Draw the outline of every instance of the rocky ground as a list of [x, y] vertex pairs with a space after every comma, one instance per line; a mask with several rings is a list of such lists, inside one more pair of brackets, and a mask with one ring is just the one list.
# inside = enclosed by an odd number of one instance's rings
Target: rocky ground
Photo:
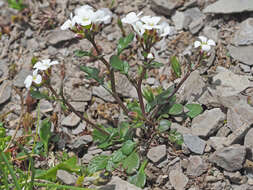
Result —
[[[170, 36], [155, 46], [154, 52], [158, 61], [166, 64], [163, 68], [149, 73], [149, 78], [145, 81], [145, 85], [168, 87], [171, 83], [169, 59], [171, 55], [181, 56], [191, 51], [193, 43], [199, 35], [203, 35], [214, 40], [217, 45], [206, 65], [193, 72], [178, 92], [178, 97], [181, 102], [198, 102], [206, 109], [203, 113], [192, 120], [185, 121], [182, 117], [175, 118], [171, 127], [183, 135], [184, 141], [181, 151], [175, 151], [172, 147], [157, 140], [148, 152], [147, 156], [150, 162], [146, 168], [147, 178], [146, 190], [191, 189], [249, 190], [253, 188], [253, 131], [252, 127], [253, 119], [253, 0], [248, 0], [117, 0], [111, 9], [114, 17], [113, 23], [107, 26], [97, 40], [108, 59], [116, 49], [116, 41], [122, 36], [116, 22], [117, 18], [131, 11], [143, 11], [145, 15], [160, 16], [174, 27], [174, 33]], [[10, 112], [4, 119], [7, 135], [13, 135], [18, 124], [21, 111], [21, 104], [17, 89], [25, 96], [27, 91], [24, 87], [24, 79], [31, 71], [30, 64], [33, 57], [41, 59], [50, 58], [56, 60], [65, 65], [66, 70], [65, 93], [75, 108], [81, 112], [86, 112], [90, 118], [101, 123], [106, 123], [109, 116], [120, 117], [120, 113], [113, 99], [108, 93], [98, 86], [92, 86], [91, 82], [84, 78], [84, 73], [77, 68], [78, 64], [94, 65], [99, 66], [99, 62], [94, 63], [85, 58], [76, 59], [73, 55], [73, 51], [77, 49], [89, 50], [92, 46], [85, 40], [77, 41], [71, 32], [59, 30], [61, 25], [75, 8], [87, 3], [96, 8], [106, 7], [110, 6], [110, 1], [90, 0], [43, 0], [39, 1], [25, 1], [29, 6], [29, 10], [20, 12], [10, 8], [5, 1], [0, 1], [0, 26], [2, 35], [0, 41], [0, 114]], [[54, 113], [58, 113], [58, 126], [56, 127], [61, 138], [57, 143], [58, 151], [65, 150], [78, 155], [81, 164], [87, 164], [95, 155], [112, 153], [97, 148], [92, 142], [92, 136], [82, 133], [88, 126], [72, 113], [68, 115], [63, 114], [59, 105], [42, 99], [40, 103], [41, 113], [45, 116], [50, 116]], [[117, 78], [117, 88], [123, 97], [136, 98], [136, 93], [132, 86], [120, 75]], [[118, 178], [115, 173], [110, 184], [118, 184], [116, 189], [139, 189], [124, 181], [124, 176], [119, 176], [123, 179]], [[58, 174], [58, 178], [67, 184], [71, 184], [76, 177], [64, 172]], [[55, 66], [52, 80], [55, 87], [60, 85], [59, 67]], [[22, 127], [17, 133], [16, 138], [25, 135]], [[39, 163], [37, 167], [47, 167], [48, 160]]]

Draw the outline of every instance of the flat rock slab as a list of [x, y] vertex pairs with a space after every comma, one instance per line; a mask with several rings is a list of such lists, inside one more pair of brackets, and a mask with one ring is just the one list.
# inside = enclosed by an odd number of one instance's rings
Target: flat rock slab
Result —
[[154, 147], [149, 150], [147, 154], [147, 156], [152, 162], [156, 163], [160, 161], [165, 158], [166, 154], [166, 145], [160, 145], [155, 147]]
[[253, 11], [253, 1], [251, 0], [220, 0], [206, 7], [203, 11], [205, 13], [225, 14], [238, 13], [249, 11]]
[[253, 64], [253, 45], [248, 45], [250, 46], [237, 46], [239, 47], [232, 46], [228, 46], [228, 48], [229, 52], [233, 59], [234, 59], [248, 65], [252, 66]]
[[56, 175], [58, 179], [64, 183], [65, 184], [70, 185], [74, 185], [77, 179], [77, 177], [71, 174], [64, 170], [57, 170], [57, 175]]
[[184, 134], [186, 135], [183, 135], [184, 143], [189, 150], [197, 154], [202, 154], [204, 153], [205, 145], [206, 147], [206, 142], [197, 136], [188, 134]]
[[171, 184], [175, 189], [176, 190], [181, 190], [185, 189], [185, 187], [187, 184], [189, 180], [187, 177], [187, 176], [184, 175], [182, 171], [177, 170], [173, 170], [171, 171], [170, 171], [169, 175], [169, 179]]
[[170, 16], [176, 8], [182, 5], [183, 3], [183, 1], [173, 0], [152, 0], [151, 3], [151, 9], [159, 15], [161, 15]]
[[70, 32], [72, 31], [64, 30], [64, 31], [58, 28], [54, 30], [49, 33], [46, 40], [47, 40], [47, 42], [51, 45], [57, 45], [58, 43], [74, 39], [75, 37], [74, 33]]
[[236, 46], [241, 45], [249, 45], [253, 44], [253, 18], [249, 18], [247, 19], [240, 24], [239, 29], [235, 34], [233, 41]]
[[27, 76], [32, 74], [32, 71], [31, 71], [27, 69], [22, 69], [16, 76], [14, 79], [14, 86], [21, 88], [25, 87], [25, 86], [24, 82]]
[[208, 110], [194, 118], [192, 122], [192, 134], [195, 135], [202, 137], [207, 137], [215, 133], [222, 125], [223, 124], [226, 117], [224, 113], [219, 108], [215, 108], [215, 109]]
[[3, 82], [0, 86], [0, 105], [8, 101], [11, 97], [12, 84], [11, 81], [7, 80]]
[[208, 167], [207, 163], [205, 163], [203, 159], [199, 156], [190, 156], [189, 161], [189, 162], [186, 173], [188, 173], [186, 174], [192, 176], [196, 177], [199, 176], [205, 172], [207, 171]]
[[135, 186], [136, 185], [131, 184], [128, 182], [123, 180], [118, 177], [113, 176], [110, 182], [106, 185], [98, 189], [101, 190], [140, 190], [142, 189]]
[[61, 125], [69, 127], [74, 127], [78, 125], [81, 119], [74, 113], [72, 112], [71, 114], [66, 117], [61, 121]]
[[245, 160], [246, 152], [246, 148], [243, 146], [237, 144], [235, 145], [234, 145], [220, 149], [215, 152], [209, 157], [209, 161], [216, 164], [221, 167], [228, 171], [234, 172], [232, 171], [237, 171], [243, 168], [243, 165]]

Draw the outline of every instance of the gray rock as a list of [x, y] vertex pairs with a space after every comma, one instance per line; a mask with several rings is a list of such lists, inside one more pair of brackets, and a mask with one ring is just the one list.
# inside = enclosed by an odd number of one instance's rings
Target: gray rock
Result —
[[27, 76], [32, 74], [32, 71], [29, 70], [25, 68], [23, 70], [22, 68], [16, 76], [15, 76], [13, 84], [14, 84], [14, 86], [21, 88], [25, 87], [25, 86], [24, 82]]
[[72, 112], [71, 114], [66, 117], [61, 121], [61, 125], [69, 127], [73, 127], [77, 126], [81, 119], [74, 113]]
[[205, 26], [205, 28], [203, 30], [204, 35], [210, 39], [215, 40], [213, 41], [218, 42], [219, 36], [219, 32], [216, 28], [208, 26]]
[[75, 129], [71, 129], [73, 130], [71, 131], [73, 135], [77, 135], [84, 131], [86, 127], [86, 125], [85, 124], [81, 122]]
[[7, 63], [0, 61], [0, 76], [1, 78], [5, 78], [8, 77], [8, 73], [9, 69], [7, 65]]
[[84, 148], [84, 146], [88, 144], [89, 143], [91, 143], [93, 139], [92, 136], [88, 135], [83, 135], [85, 136], [76, 137], [78, 138], [73, 139], [70, 145], [68, 146], [72, 149], [77, 150]]
[[253, 64], [253, 56], [252, 52], [253, 50], [253, 46], [251, 45], [249, 46], [241, 46], [237, 47], [231, 46], [228, 47], [229, 52], [233, 59], [234, 59], [248, 65], [252, 66]]
[[183, 12], [177, 11], [176, 12], [172, 17], [172, 21], [174, 22], [175, 28], [177, 30], [182, 30], [184, 26], [185, 14]]
[[214, 108], [216, 109], [208, 110], [194, 118], [192, 122], [192, 134], [195, 135], [202, 137], [207, 137], [215, 133], [224, 123], [225, 118], [226, 118], [224, 113], [218, 108]]
[[85, 154], [81, 159], [81, 163], [86, 164], [90, 163], [90, 162], [94, 156], [95, 155], [93, 155], [89, 153]]
[[185, 189], [185, 187], [187, 184], [189, 180], [183, 173], [182, 171], [176, 170], [171, 170], [169, 174], [169, 179], [171, 184], [175, 189], [176, 190], [181, 190]]
[[184, 143], [185, 144], [187, 148], [191, 149], [189, 150], [197, 154], [202, 154], [204, 153], [205, 145], [206, 147], [206, 142], [198, 137], [198, 136], [187, 134], [185, 134], [183, 135]]
[[188, 165], [186, 173], [188, 175], [196, 177], [201, 175], [205, 172], [207, 171], [208, 167], [207, 162], [206, 164], [200, 156], [190, 156]]
[[32, 39], [28, 39], [27, 42], [27, 50], [28, 48], [30, 52], [34, 52], [40, 50], [40, 45], [38, 40], [34, 38], [30, 38]]
[[240, 30], [236, 31], [233, 41], [236, 46], [243, 45], [249, 45], [253, 44], [253, 18], [248, 18], [240, 24], [239, 29]]
[[246, 152], [246, 148], [243, 146], [237, 144], [235, 145], [234, 145], [220, 149], [215, 152], [209, 157], [209, 161], [216, 164], [221, 167], [228, 171], [232, 171], [231, 172], [239, 170], [242, 168], [243, 168], [243, 164], [245, 160]]
[[241, 174], [239, 171], [235, 172], [230, 172], [224, 171], [224, 176], [228, 178], [231, 183], [238, 184], [242, 184], [242, 183], [247, 181], [243, 180], [245, 179]]
[[226, 141], [225, 144], [227, 146], [237, 143], [240, 143], [245, 136], [247, 132], [248, 132], [251, 127], [251, 126], [246, 123], [244, 123], [244, 124], [240, 126], [234, 131], [233, 132], [233, 133], [228, 136]]
[[0, 105], [8, 101], [11, 97], [12, 84], [11, 81], [7, 80], [5, 80], [0, 86]]
[[173, 122], [170, 127], [172, 129], [170, 130], [175, 130], [179, 133], [183, 135], [184, 134], [191, 134], [191, 129], [189, 128], [187, 128], [177, 123]]
[[128, 182], [123, 180], [116, 176], [113, 176], [110, 182], [106, 185], [98, 189], [101, 190], [140, 190], [142, 189], [135, 186], [136, 185], [131, 184]]
[[231, 71], [222, 67], [218, 67], [217, 69], [218, 73], [212, 79], [212, 86], [209, 88], [208, 88], [211, 93], [214, 94], [220, 98], [225, 98], [225, 99], [230, 96], [236, 95], [238, 94], [248, 87], [253, 85], [253, 82], [250, 81], [248, 76], [244, 76], [235, 74]]
[[174, 0], [152, 0], [151, 3], [151, 9], [159, 15], [161, 15], [161, 14], [166, 16], [170, 16], [176, 8], [182, 5], [182, 1]]
[[74, 107], [76, 111], [80, 112], [84, 112], [85, 110], [85, 108], [87, 104], [87, 102], [70, 102], [70, 104]]
[[129, 81], [125, 75], [120, 74], [116, 74], [115, 76], [116, 86], [116, 91], [124, 97], [137, 98], [138, 96], [136, 90], [133, 86]]
[[72, 31], [64, 30], [66, 31], [60, 30], [58, 27], [57, 29], [50, 31], [50, 32], [47, 37], [46, 41], [51, 45], [56, 45], [61, 42], [68, 41], [74, 39], [75, 37], [74, 33], [70, 32]]
[[92, 95], [91, 91], [86, 89], [84, 86], [80, 86], [79, 88], [72, 89], [71, 92], [71, 99], [74, 101], [79, 102], [83, 102], [90, 101], [92, 97]]
[[156, 81], [156, 79], [152, 77], [150, 79], [149, 77], [146, 81], [146, 83], [150, 85], [154, 85]]
[[210, 137], [208, 141], [207, 140], [207, 144], [208, 144], [213, 148], [216, 150], [223, 148], [225, 145], [225, 143], [227, 139], [226, 137]]
[[30, 38], [33, 36], [33, 32], [29, 27], [25, 32], [25, 37]]
[[204, 25], [204, 19], [200, 17], [200, 18], [197, 19], [192, 21], [189, 26], [189, 29], [192, 34], [196, 34], [197, 33], [201, 30]]
[[207, 89], [205, 83], [201, 77], [198, 71], [193, 71], [188, 78], [180, 88], [178, 91], [179, 97], [179, 101], [182, 102], [186, 101], [191, 102], [197, 102], [199, 98], [203, 95], [204, 91]]
[[51, 112], [53, 111], [53, 107], [51, 103], [48, 101], [44, 99], [41, 99], [40, 102], [39, 106], [40, 104], [40, 110], [42, 113], [46, 113]]
[[206, 7], [203, 11], [205, 13], [214, 13], [218, 14], [220, 13], [224, 14], [237, 13], [249, 11], [253, 11], [253, 1], [249, 0], [219, 0], [214, 3]]
[[96, 86], [92, 87], [92, 94], [99, 97], [100, 98], [108, 102], [114, 102], [115, 100], [111, 94], [101, 86]]
[[251, 128], [247, 133], [244, 140], [244, 146], [251, 148], [253, 148], [253, 128]]
[[147, 154], [147, 156], [152, 162], [157, 163], [165, 158], [166, 154], [166, 145], [161, 145], [154, 147], [149, 150]]
[[77, 179], [77, 177], [71, 174], [64, 170], [57, 170], [57, 175], [56, 175], [58, 179], [64, 183], [65, 184], [70, 185], [74, 185]]
[[231, 130], [226, 126], [228, 125], [225, 125], [221, 127], [218, 131], [216, 135], [218, 137], [227, 137], [231, 132]]
[[[183, 18], [185, 18], [183, 23], [184, 29], [188, 29], [188, 28], [193, 31], [190, 32], [195, 32], [202, 28], [203, 26], [203, 20], [205, 19], [205, 15], [199, 10], [201, 9], [194, 7], [196, 8], [191, 8], [186, 10], [184, 13], [185, 17]], [[200, 26], [197, 25], [200, 24]]]

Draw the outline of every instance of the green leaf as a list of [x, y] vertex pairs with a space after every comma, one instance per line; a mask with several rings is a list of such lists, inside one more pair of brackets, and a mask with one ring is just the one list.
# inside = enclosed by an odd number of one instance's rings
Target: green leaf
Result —
[[66, 161], [63, 162], [50, 169], [45, 171], [41, 170], [38, 171], [38, 173], [36, 169], [36, 174], [35, 178], [38, 179], [42, 179], [51, 181], [55, 181], [56, 179], [56, 175], [58, 170], [64, 170], [68, 172], [76, 172], [76, 173], [80, 171], [80, 166], [77, 165], [77, 157], [72, 157]]
[[163, 66], [164, 66], [164, 64], [159, 62], [154, 61], [152, 62], [148, 65], [148, 67], [153, 68], [159, 68]]
[[74, 53], [74, 55], [78, 57], [91, 56], [91, 53], [86, 51], [80, 50], [75, 50]]
[[183, 143], [183, 136], [181, 134], [174, 130], [172, 130], [169, 135], [168, 137], [169, 139], [172, 143], [176, 143], [178, 145], [182, 145]]
[[117, 48], [118, 54], [119, 55], [124, 49], [128, 47], [129, 43], [131, 43], [134, 38], [134, 33], [130, 33], [129, 35], [125, 37], [121, 37], [119, 40]]
[[127, 141], [123, 144], [122, 149], [123, 154], [128, 155], [134, 150], [136, 143], [130, 140]]
[[32, 90], [31, 89], [30, 94], [32, 97], [32, 98], [37, 99], [48, 99], [46, 100], [50, 99], [48, 95], [40, 92], [41, 91], [36, 91]]
[[123, 168], [127, 170], [125, 171], [129, 174], [130, 174], [134, 173], [138, 168], [140, 163], [140, 160], [138, 154], [136, 152], [132, 152], [123, 162]]
[[181, 74], [181, 67], [179, 62], [176, 56], [173, 56], [171, 59], [171, 64], [173, 71], [176, 75], [176, 77], [180, 78]]
[[105, 169], [107, 165], [109, 158], [109, 156], [104, 155], [100, 155], [95, 157], [90, 161], [90, 162], [88, 166], [88, 172], [91, 174], [97, 172], [97, 171]]
[[111, 156], [113, 157], [111, 157], [113, 162], [116, 163], [120, 162], [121, 161], [126, 158], [126, 154], [125, 156], [120, 148], [117, 152], [116, 150]]
[[163, 132], [167, 131], [170, 127], [171, 126], [171, 122], [168, 120], [163, 119], [163, 120], [160, 121], [159, 124], [158, 128], [159, 132]]
[[121, 122], [118, 127], [119, 132], [118, 132], [121, 138], [125, 138], [127, 136], [130, 126], [131, 125], [127, 122]]
[[50, 118], [47, 118], [43, 120], [41, 124], [41, 127], [39, 133], [40, 138], [44, 145], [45, 152], [47, 153], [48, 149], [48, 142], [52, 134], [51, 131], [51, 123], [49, 119]]
[[119, 71], [123, 74], [127, 74], [129, 69], [129, 64], [127, 62], [120, 60], [120, 58], [118, 56], [114, 55], [113, 54], [110, 58], [110, 63], [112, 67], [113, 68], [118, 71]]
[[80, 70], [84, 71], [87, 75], [86, 78], [90, 79], [94, 79], [95, 80], [101, 84], [103, 84], [104, 80], [104, 78], [99, 76], [99, 72], [100, 73], [98, 69], [96, 68], [85, 66], [80, 66]]
[[171, 108], [170, 108], [168, 113], [171, 115], [178, 115], [182, 113], [183, 111], [183, 105], [175, 103], [176, 104], [173, 104]]
[[137, 174], [133, 176], [130, 176], [128, 179], [128, 181], [132, 184], [136, 185], [138, 187], [143, 188], [145, 186], [146, 182], [146, 177], [145, 170], [144, 170], [146, 166], [147, 162], [147, 160], [143, 162]]
[[197, 116], [202, 113], [203, 109], [201, 105], [199, 104], [188, 104], [184, 106], [189, 109], [189, 112], [186, 113], [188, 117], [189, 116], [191, 118], [193, 118]]
[[23, 10], [26, 6], [27, 5], [24, 5], [22, 0], [7, 0], [8, 3], [10, 7], [19, 11]]

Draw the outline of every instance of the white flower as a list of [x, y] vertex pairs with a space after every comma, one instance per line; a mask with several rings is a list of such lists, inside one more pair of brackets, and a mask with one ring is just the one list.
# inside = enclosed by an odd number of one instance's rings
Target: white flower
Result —
[[148, 53], [147, 58], [149, 59], [153, 59], [154, 57], [152, 53]]
[[132, 25], [134, 29], [135, 32], [140, 36], [142, 36], [144, 34], [145, 30], [144, 26], [143, 28], [143, 23], [139, 21], [138, 21]]
[[39, 73], [38, 75], [38, 69], [37, 69], [33, 71], [33, 75], [28, 75], [25, 80], [24, 83], [26, 88], [29, 89], [31, 86], [33, 81], [34, 82], [37, 84], [40, 84], [42, 81], [42, 77]]
[[138, 20], [139, 22], [139, 16], [143, 13], [141, 12], [136, 15], [136, 13], [135, 12], [131, 12], [127, 14], [126, 17], [122, 18], [122, 23], [123, 23], [134, 25]]
[[161, 37], [167, 36], [168, 35], [172, 33], [172, 30], [168, 23], [164, 22], [160, 24], [159, 32]]
[[91, 23], [97, 24], [95, 23], [100, 23], [109, 24], [111, 21], [111, 15], [104, 9], [100, 9], [96, 11], [93, 16], [91, 21], [93, 22]]
[[51, 65], [59, 64], [59, 62], [57, 61], [52, 61], [52, 63], [50, 59], [46, 59], [41, 61], [40, 61], [35, 64], [33, 68], [43, 71], [48, 69]]
[[76, 16], [81, 15], [85, 12], [90, 10], [93, 11], [94, 10], [91, 6], [87, 5], [84, 5], [80, 7], [75, 9], [75, 15], [78, 15]]
[[70, 19], [69, 19], [66, 21], [65, 22], [61, 27], [61, 30], [65, 30], [74, 28], [74, 27], [76, 23], [77, 16], [73, 17], [72, 12], [70, 15]]
[[144, 24], [143, 27], [148, 30], [157, 29], [159, 29], [159, 25], [158, 24], [161, 18], [159, 17], [154, 16], [154, 17], [149, 16], [145, 16], [141, 18], [141, 20]]
[[79, 13], [75, 16], [77, 16], [76, 20], [77, 24], [80, 24], [82, 26], [87, 26], [91, 24], [94, 17], [94, 13], [95, 14], [93, 10], [91, 9], [85, 9], [87, 10], [79, 9], [81, 10], [77, 11]]
[[194, 43], [194, 47], [197, 48], [201, 47], [201, 50], [204, 51], [208, 52], [211, 48], [211, 46], [215, 46], [216, 45], [215, 42], [211, 39], [207, 40], [207, 38], [203, 36], [199, 36], [200, 41], [195, 41]]

